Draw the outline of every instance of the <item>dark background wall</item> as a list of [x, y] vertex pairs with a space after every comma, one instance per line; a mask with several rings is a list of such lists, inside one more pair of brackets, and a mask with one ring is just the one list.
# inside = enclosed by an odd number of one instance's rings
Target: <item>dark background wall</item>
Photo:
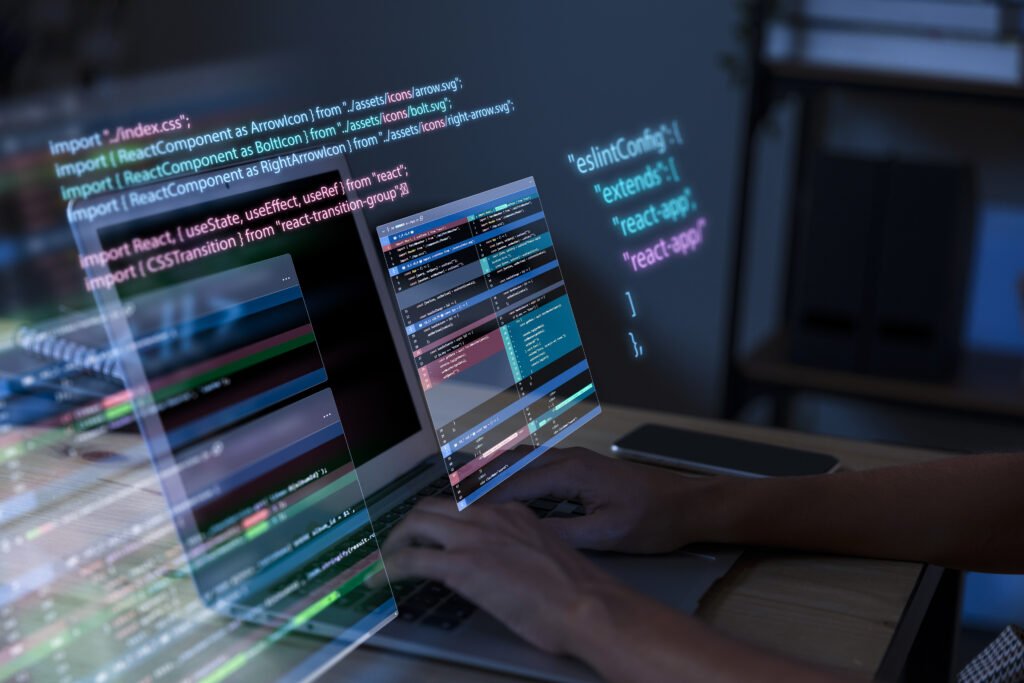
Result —
[[[439, 2], [307, 3], [286, 7], [273, 3], [46, 4], [11, 8], [0, 15], [5, 97], [4, 151], [21, 144], [44, 156], [46, 131], [86, 132], [140, 112], [189, 110], [199, 128], [225, 125], [237, 100], [272, 111], [460, 75], [466, 85], [457, 102], [463, 109], [513, 98], [515, 114], [359, 153], [349, 160], [356, 173], [401, 161], [410, 165], [413, 195], [402, 203], [373, 211], [370, 220], [381, 222], [532, 174], [538, 182], [601, 396], [608, 401], [706, 415], [716, 414], [722, 398], [726, 325], [730, 311], [732, 229], [736, 218], [739, 147], [746, 103], [746, 83], [723, 63], [743, 59], [745, 37], [740, 27], [743, 3], [719, 2], [476, 2], [448, 0]], [[894, 158], [971, 162], [979, 171], [979, 234], [1002, 237], [991, 250], [1005, 261], [1024, 249], [1010, 227], [1023, 216], [1020, 110], [946, 102], [841, 96], [829, 100], [828, 145], [836, 151]], [[620, 251], [643, 242], [617, 235], [585, 176], [575, 173], [565, 156], [669, 120], [679, 121], [686, 144], [674, 154], [709, 223], [706, 241], [697, 253], [639, 274], [624, 268]], [[743, 297], [742, 349], [752, 349], [776, 330], [781, 320], [793, 161], [798, 121], [792, 106], [782, 102], [759, 137]], [[1002, 425], [933, 419], [932, 415], [808, 396], [798, 402], [793, 426], [833, 433], [968, 450], [1019, 447], [1022, 431]], [[1024, 347], [1024, 328], [1006, 292], [972, 291], [964, 344], [1019, 353]], [[27, 262], [48, 251], [60, 251], [62, 268], [46, 270], [50, 279], [74, 282], [79, 276], [56, 188], [33, 176], [33, 201], [49, 204], [56, 227], [22, 253]], [[53, 314], [25, 304], [18, 295], [45, 297], [48, 282], [10, 276], [5, 268], [5, 315], [27, 317]], [[20, 218], [7, 219], [2, 239], [21, 247]], [[88, 304], [88, 296], [68, 297], [65, 286], [53, 300], [70, 307]], [[635, 331], [647, 353], [636, 360], [626, 331]], [[992, 267], [975, 259], [971, 287]], [[18, 131], [5, 123], [18, 107], [26, 127]], [[634, 296], [639, 316], [630, 320], [626, 291]], [[990, 229], [984, 225], [994, 210], [1003, 222]], [[764, 419], [755, 407], [746, 418]], [[982, 311], [976, 303], [1001, 302]]]
[[[728, 264], [741, 90], [720, 63], [724, 54], [737, 51], [736, 12], [732, 2], [531, 2], [281, 3], [125, 5], [97, 16], [68, 3], [65, 29], [60, 15], [38, 21], [56, 35], [65, 30], [74, 54], [25, 53], [17, 67], [15, 93], [57, 88], [100, 94], [108, 82], [258, 58], [277, 64], [244, 85], [284, 112], [292, 104], [326, 101], [460, 75], [466, 85], [458, 104], [468, 108], [513, 98], [515, 114], [352, 155], [350, 163], [356, 173], [402, 161], [410, 167], [413, 195], [404, 203], [372, 212], [371, 220], [381, 222], [533, 174], [538, 183], [602, 400], [710, 415], [719, 407]], [[698, 253], [644, 273], [627, 272], [620, 254], [627, 246], [591, 190], [591, 181], [573, 171], [565, 156], [675, 118], [686, 139], [677, 155], [684, 180], [691, 185], [709, 224], [706, 241]], [[630, 290], [641, 314], [630, 328], [644, 341], [645, 357], [635, 360], [626, 330], [630, 315], [624, 292]], [[216, 112], [191, 112], [195, 126], [215, 125]], [[194, 93], [166, 93], [169, 108]], [[102, 101], [113, 124], [119, 103]], [[281, 69], [282, 60], [298, 55], [295, 68]], [[218, 90], [218, 83], [197, 83], [196, 89]], [[131, 110], [131, 95], [124, 94], [123, 110]]]

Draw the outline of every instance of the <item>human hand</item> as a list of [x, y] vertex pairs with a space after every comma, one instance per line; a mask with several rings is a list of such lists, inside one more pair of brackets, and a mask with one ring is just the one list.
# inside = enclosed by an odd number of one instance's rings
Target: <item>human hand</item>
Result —
[[[482, 501], [460, 512], [450, 500], [424, 499], [392, 531], [382, 547], [388, 578], [393, 581], [416, 577], [428, 578], [442, 583], [491, 614], [531, 644], [551, 653], [573, 654], [572, 642], [579, 637], [579, 630], [593, 624], [592, 611], [601, 609], [600, 595], [627, 591], [583, 556], [540, 525], [533, 513], [519, 503], [489, 504]], [[378, 573], [376, 582], [380, 584], [384, 577]]]
[[576, 548], [641, 553], [669, 552], [697, 540], [715, 540], [706, 536], [710, 515], [717, 499], [709, 492], [714, 483], [706, 478], [689, 477], [666, 469], [613, 459], [581, 448], [548, 451], [532, 465], [504, 482], [487, 497], [490, 502], [525, 500], [544, 496], [577, 500], [583, 504], [586, 514], [578, 517], [544, 519], [542, 524]]
[[[485, 610], [531, 644], [550, 653], [572, 655], [592, 667], [600, 676], [615, 683], [654, 683], [667, 680], [834, 682], [834, 677], [724, 639], [695, 620], [643, 596], [618, 583], [552, 533], [546, 521], [538, 520], [523, 504], [479, 502], [460, 513], [450, 500], [428, 499], [422, 500], [392, 531], [382, 549], [389, 579], [396, 581], [416, 577], [439, 581]], [[372, 584], [383, 584], [383, 571], [368, 581]]]

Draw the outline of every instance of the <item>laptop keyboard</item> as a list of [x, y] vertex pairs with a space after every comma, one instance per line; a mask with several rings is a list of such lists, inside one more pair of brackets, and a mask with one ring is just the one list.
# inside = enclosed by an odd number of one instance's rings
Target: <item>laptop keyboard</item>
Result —
[[[440, 583], [427, 580], [408, 580], [394, 583], [392, 587], [399, 609], [399, 619], [451, 631], [477, 610], [475, 606]], [[379, 541], [383, 542], [391, 530], [414, 505], [419, 499], [451, 494], [448, 479], [442, 476], [410, 497], [378, 519], [374, 519], [374, 528]], [[540, 498], [527, 502], [528, 507], [539, 517], [569, 517], [585, 514], [582, 506], [577, 503], [548, 498]], [[379, 604], [383, 599], [386, 588], [373, 591], [360, 586], [345, 597], [351, 599], [351, 604], [361, 601], [371, 604]]]

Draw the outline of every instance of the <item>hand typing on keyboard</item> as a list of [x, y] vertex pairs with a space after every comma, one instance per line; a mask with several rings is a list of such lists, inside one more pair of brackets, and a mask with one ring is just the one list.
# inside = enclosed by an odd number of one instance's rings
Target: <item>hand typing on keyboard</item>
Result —
[[578, 500], [587, 514], [582, 516], [545, 518], [543, 525], [575, 547], [598, 550], [638, 553], [656, 553], [672, 551], [697, 540], [715, 540], [705, 537], [712, 524], [702, 518], [714, 512], [714, 497], [707, 495], [710, 479], [690, 477], [664, 469], [612, 459], [584, 449], [576, 448], [551, 451], [527, 468], [499, 486], [488, 498], [489, 502], [529, 500], [542, 496]]
[[[616, 583], [566, 543], [597, 549], [642, 552], [671, 550], [697, 540], [765, 545], [913, 560], [924, 559], [982, 571], [1021, 571], [1024, 563], [1019, 527], [1022, 507], [1019, 489], [1024, 462], [1020, 454], [982, 455], [837, 474], [750, 480], [730, 477], [691, 478], [657, 468], [617, 461], [577, 449], [546, 455], [462, 513], [450, 500], [423, 499], [393, 530], [382, 551], [392, 578], [424, 577], [439, 582], [491, 613], [528, 641], [548, 651], [575, 655], [609, 681], [636, 683], [682, 680], [819, 682], [844, 680], [840, 675], [771, 655], [718, 635], [698, 622]], [[577, 516], [565, 498], [581, 502], [585, 514]], [[528, 499], [530, 507], [503, 500]]]
[[529, 642], [549, 652], [569, 652], [567, 637], [574, 620], [597, 604], [591, 597], [609, 591], [623, 590], [610, 577], [542, 526], [532, 511], [519, 503], [491, 505], [481, 502], [459, 513], [451, 500], [423, 499], [391, 532], [382, 549], [386, 566], [392, 581], [423, 577], [442, 583], [488, 611]]
[[[703, 491], [704, 482], [637, 464], [616, 461], [584, 451], [567, 451], [545, 457], [542, 465], [520, 473], [481, 501], [460, 512], [450, 499], [424, 498], [391, 530], [382, 548], [385, 565], [399, 595], [400, 616], [405, 592], [414, 589], [408, 578], [428, 579], [431, 588], [423, 598], [424, 606], [446, 587], [479, 606], [529, 642], [548, 652], [576, 656], [614, 683], [658, 683], [669, 680], [775, 681], [836, 681], [830, 675], [759, 652], [714, 633], [696, 620], [635, 592], [611, 578], [563, 540], [593, 548], [654, 551], [679, 547], [694, 538], [698, 516], [717, 513], [714, 501], [721, 497], [716, 490]], [[581, 500], [586, 513], [579, 516], [565, 498]], [[516, 502], [493, 502], [498, 498], [530, 498], [529, 507]], [[373, 578], [382, 585], [383, 572]], [[417, 588], [413, 597], [428, 589]]]

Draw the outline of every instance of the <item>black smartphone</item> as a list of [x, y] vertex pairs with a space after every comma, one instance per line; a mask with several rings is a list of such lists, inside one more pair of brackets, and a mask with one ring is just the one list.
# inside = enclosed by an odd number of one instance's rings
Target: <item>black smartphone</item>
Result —
[[652, 464], [710, 474], [722, 474], [754, 478], [822, 474], [832, 472], [839, 468], [839, 461], [834, 456], [741, 439], [719, 436], [650, 424], [642, 426], [616, 441], [612, 446], [612, 451], [626, 459]]

